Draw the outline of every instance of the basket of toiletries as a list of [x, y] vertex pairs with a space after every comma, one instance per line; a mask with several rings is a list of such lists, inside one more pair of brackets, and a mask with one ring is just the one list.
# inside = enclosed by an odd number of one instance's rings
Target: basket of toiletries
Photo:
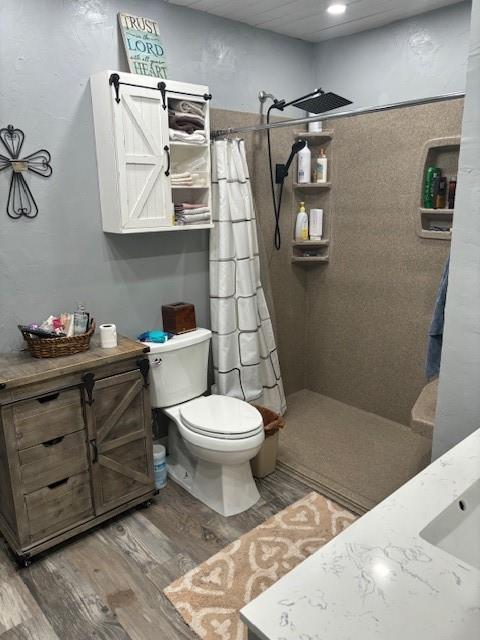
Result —
[[32, 356], [38, 358], [51, 358], [65, 356], [87, 351], [90, 345], [91, 338], [95, 331], [95, 322], [85, 310], [83, 305], [79, 305], [77, 310], [73, 313], [64, 313], [57, 316], [52, 315], [40, 324], [33, 323], [29, 325], [18, 325], [24, 339]]

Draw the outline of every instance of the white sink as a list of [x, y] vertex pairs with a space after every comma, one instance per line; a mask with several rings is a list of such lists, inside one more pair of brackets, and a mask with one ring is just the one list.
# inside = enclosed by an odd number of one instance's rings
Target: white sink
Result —
[[420, 532], [420, 536], [431, 544], [440, 548], [459, 559], [480, 570], [480, 479], [478, 479], [457, 499], [445, 509]]

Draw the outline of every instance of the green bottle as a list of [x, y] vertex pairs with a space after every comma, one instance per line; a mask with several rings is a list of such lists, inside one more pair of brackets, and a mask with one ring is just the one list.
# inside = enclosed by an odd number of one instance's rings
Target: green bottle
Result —
[[424, 208], [434, 209], [434, 197], [433, 188], [435, 179], [441, 177], [441, 170], [437, 167], [433, 166], [429, 166], [426, 173], [425, 177], [423, 199], [423, 204]]

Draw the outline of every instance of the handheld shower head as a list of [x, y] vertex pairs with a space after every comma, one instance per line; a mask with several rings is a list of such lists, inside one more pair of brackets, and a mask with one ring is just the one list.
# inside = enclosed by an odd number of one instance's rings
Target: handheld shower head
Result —
[[285, 166], [286, 175], [288, 174], [288, 170], [293, 160], [295, 155], [302, 149], [306, 146], [307, 143], [305, 139], [300, 139], [293, 143], [289, 157]]
[[279, 190], [278, 204], [276, 200], [273, 179], [273, 172], [271, 158], [271, 152], [270, 141], [268, 145], [269, 155], [269, 161], [272, 193], [274, 205], [275, 223], [274, 242], [276, 250], [280, 249], [281, 243], [280, 220], [282, 197], [285, 178], [287, 177], [290, 166], [296, 154], [307, 145], [307, 141], [304, 139], [299, 139], [293, 143], [289, 156], [285, 164], [276, 164], [276, 172], [275, 179], [276, 183], [280, 185]]
[[288, 175], [288, 171], [295, 156], [299, 151], [305, 147], [307, 143], [305, 139], [299, 139], [292, 145], [290, 154], [286, 163], [284, 164], [276, 164], [276, 183], [281, 184]]

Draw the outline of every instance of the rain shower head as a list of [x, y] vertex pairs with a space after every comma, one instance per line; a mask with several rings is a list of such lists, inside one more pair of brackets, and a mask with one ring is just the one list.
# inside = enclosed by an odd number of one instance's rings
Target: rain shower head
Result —
[[324, 92], [321, 90], [314, 95], [306, 98], [302, 98], [292, 102], [292, 105], [309, 113], [318, 114], [351, 104], [352, 104], [352, 101], [332, 92]]
[[288, 102], [283, 99], [279, 100], [270, 93], [263, 91], [259, 91], [259, 99], [262, 104], [268, 99], [271, 99], [273, 103], [269, 109], [276, 109], [283, 111], [286, 107], [293, 106], [313, 114], [318, 114], [351, 104], [352, 101], [332, 92], [324, 92], [320, 87], [307, 94]]

